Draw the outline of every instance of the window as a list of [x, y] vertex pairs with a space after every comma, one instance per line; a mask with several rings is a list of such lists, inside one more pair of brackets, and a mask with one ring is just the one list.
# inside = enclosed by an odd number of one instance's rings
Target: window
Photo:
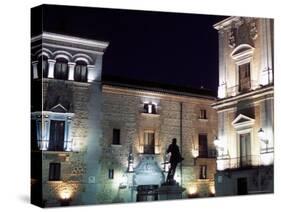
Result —
[[60, 79], [67, 80], [68, 78], [68, 61], [66, 59], [62, 58], [58, 58], [56, 61], [55, 68], [54, 76], [56, 79]]
[[207, 111], [205, 109], [201, 109], [200, 112], [200, 119], [207, 119]]
[[112, 144], [116, 145], [120, 145], [120, 129], [113, 129], [113, 133]]
[[61, 170], [61, 164], [59, 163], [50, 163], [49, 166], [49, 181], [58, 181], [60, 180]]
[[144, 112], [147, 113], [152, 114], [156, 114], [156, 105], [154, 104], [148, 103], [150, 104], [144, 104]]
[[201, 165], [200, 168], [200, 174], [199, 178], [202, 179], [207, 179], [207, 166], [205, 165]]
[[82, 61], [77, 61], [75, 66], [74, 79], [76, 81], [83, 82], [87, 82], [87, 66], [86, 62]]
[[240, 157], [240, 167], [246, 166], [251, 164], [251, 144], [250, 146], [251, 140], [250, 133], [246, 133], [244, 134], [240, 134], [239, 137], [239, 143], [240, 149], [239, 147]]
[[53, 151], [64, 151], [64, 141], [65, 125], [65, 121], [63, 121], [51, 120], [50, 131], [49, 147], [48, 150]]
[[250, 63], [246, 63], [238, 66], [239, 76], [239, 92], [245, 92], [249, 91], [251, 87], [250, 72]]
[[109, 169], [108, 172], [108, 178], [110, 179], [114, 179], [114, 169]]
[[44, 55], [42, 56], [40, 56], [38, 60], [38, 77], [41, 78], [42, 78], [42, 72], [43, 74], [43, 78], [47, 78], [48, 76], [48, 57]]
[[155, 137], [154, 132], [145, 132], [144, 135], [144, 152], [142, 153], [147, 154], [154, 154], [155, 152]]
[[206, 157], [204, 158], [208, 157], [208, 145], [207, 138], [207, 134], [199, 134], [199, 156], [197, 157]]

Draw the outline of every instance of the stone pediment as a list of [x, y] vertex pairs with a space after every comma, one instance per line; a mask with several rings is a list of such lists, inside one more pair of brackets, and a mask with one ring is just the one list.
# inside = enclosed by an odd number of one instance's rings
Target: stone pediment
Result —
[[254, 124], [255, 121], [256, 120], [242, 114], [240, 114], [232, 121], [232, 125], [236, 128], [251, 126]]
[[67, 109], [63, 106], [60, 104], [58, 104], [54, 106], [49, 110], [53, 112], [66, 113], [67, 111]]
[[238, 60], [250, 57], [252, 56], [255, 48], [248, 44], [242, 44], [238, 46], [231, 52], [230, 56], [231, 54], [231, 56], [234, 60]]

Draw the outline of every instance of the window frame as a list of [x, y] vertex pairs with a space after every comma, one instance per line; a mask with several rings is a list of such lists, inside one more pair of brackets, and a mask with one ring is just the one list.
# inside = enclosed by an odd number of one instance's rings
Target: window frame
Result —
[[61, 163], [56, 162], [52, 162], [50, 163], [49, 164], [49, 174], [48, 181], [61, 181]]
[[144, 103], [143, 110], [144, 113], [151, 114], [157, 114], [157, 109], [156, 104], [150, 103]]
[[[54, 70], [54, 78], [57, 79], [64, 80], [68, 80], [69, 70], [68, 62], [70, 62], [66, 59], [67, 58], [60, 57], [56, 58], [56, 60]], [[65, 70], [62, 69], [63, 65], [65, 65], [66, 66]], [[58, 68], [60, 64], [60, 71]]]
[[[114, 145], [121, 145], [121, 129], [117, 128], [113, 128], [112, 131], [112, 140], [111, 144]], [[115, 138], [118, 138], [117, 140], [119, 141], [117, 142], [115, 142]], [[116, 132], [118, 134], [117, 137], [116, 136]]]
[[[198, 136], [198, 158], [208, 158], [208, 134], [206, 133], [199, 133]], [[203, 152], [201, 147], [200, 149], [200, 147], [204, 145], [200, 145], [200, 143], [204, 141], [199, 138], [202, 138], [203, 136], [207, 139], [204, 142], [205, 142], [204, 147], [205, 145], [205, 149]]]
[[202, 109], [201, 107], [200, 112], [199, 120], [200, 119], [208, 119], [207, 114], [207, 110], [206, 109]]
[[110, 169], [108, 169], [108, 178], [109, 180], [113, 180], [114, 178], [114, 169], [112, 168]]
[[207, 165], [200, 165], [200, 168], [199, 179], [204, 180], [208, 179], [208, 171], [207, 173], [208, 169]]
[[49, 150], [50, 132], [50, 130], [51, 120], [64, 121], [65, 121], [65, 127], [64, 134], [65, 132], [64, 141], [64, 152], [76, 151], [73, 147], [72, 129], [74, 113], [65, 113], [46, 111], [35, 111], [37, 112], [32, 112], [31, 117], [32, 120], [36, 120], [37, 140], [38, 149], [42, 151], [51, 151], [53, 150]]
[[[88, 65], [85, 61], [81, 60], [77, 60], [79, 61], [76, 61], [74, 69], [74, 81], [81, 82], [87, 82], [88, 78], [88, 69], [87, 65]], [[83, 76], [82, 74], [83, 68], [85, 68], [85, 75]], [[77, 73], [78, 72], [80, 73]]]

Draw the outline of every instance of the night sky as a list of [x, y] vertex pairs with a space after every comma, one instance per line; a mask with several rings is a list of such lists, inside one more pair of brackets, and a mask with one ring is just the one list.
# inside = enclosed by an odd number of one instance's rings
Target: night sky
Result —
[[53, 6], [45, 5], [43, 12], [43, 30], [50, 32], [63, 34], [111, 42], [104, 55], [103, 68], [103, 75], [117, 76], [132, 79], [177, 85], [198, 88], [203, 86], [216, 92], [218, 80], [218, 38], [217, 31], [213, 28], [213, 24], [225, 18], [221, 16], [201, 15], [178, 13], [154, 12], [130, 10], [123, 10], [77, 7]]

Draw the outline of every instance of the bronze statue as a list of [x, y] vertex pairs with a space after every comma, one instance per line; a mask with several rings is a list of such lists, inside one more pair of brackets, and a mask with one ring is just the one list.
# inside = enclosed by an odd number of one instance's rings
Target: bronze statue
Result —
[[172, 144], [170, 144], [166, 152], [167, 153], [171, 153], [170, 160], [169, 159], [170, 165], [170, 166], [167, 177], [166, 183], [171, 184], [175, 183], [174, 177], [175, 171], [176, 173], [176, 168], [178, 163], [183, 162], [181, 161], [185, 159], [181, 156], [178, 145], [176, 144], [177, 142], [176, 138], [173, 138], [172, 140]]

